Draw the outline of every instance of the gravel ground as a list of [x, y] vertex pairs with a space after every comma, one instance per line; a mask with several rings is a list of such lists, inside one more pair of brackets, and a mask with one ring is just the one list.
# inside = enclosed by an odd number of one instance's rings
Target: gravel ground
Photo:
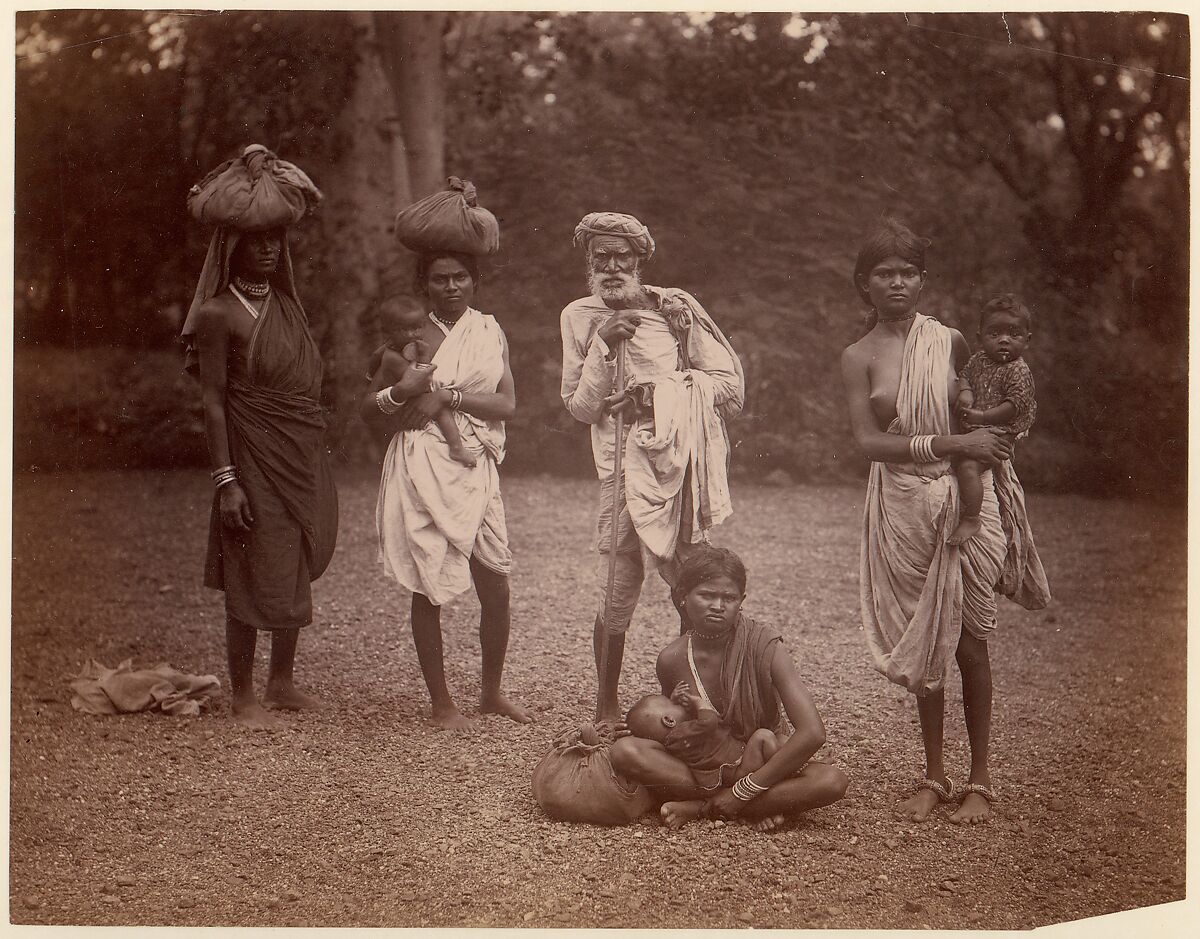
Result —
[[[893, 928], [1020, 929], [1183, 899], [1185, 880], [1186, 532], [1180, 509], [1062, 496], [1033, 496], [1030, 510], [1057, 600], [1048, 610], [1031, 614], [1005, 603], [993, 649], [995, 678], [994, 775], [1003, 799], [991, 824], [971, 830], [950, 825], [941, 810], [925, 826], [902, 822], [891, 809], [920, 771], [919, 735], [912, 701], [871, 669], [856, 619], [860, 489], [735, 487], [736, 515], [719, 533], [750, 565], [749, 612], [781, 627], [827, 723], [825, 755], [852, 777], [847, 799], [769, 837], [735, 826], [667, 831], [653, 822], [613, 830], [551, 823], [531, 800], [529, 774], [555, 730], [587, 719], [594, 687], [588, 633], [595, 600], [589, 550], [594, 482], [513, 477], [504, 483], [514, 552], [514, 627], [506, 683], [513, 696], [537, 709], [538, 724], [520, 727], [490, 715], [475, 735], [451, 737], [426, 725], [427, 701], [406, 624], [407, 596], [386, 581], [374, 561], [374, 477], [362, 472], [343, 477], [339, 552], [315, 591], [317, 622], [301, 639], [298, 679], [332, 705], [325, 713], [294, 717], [285, 733], [253, 736], [230, 723], [225, 701], [198, 719], [143, 715], [101, 718], [74, 712], [67, 683], [89, 657], [111, 665], [126, 657], [224, 677], [221, 597], [199, 585], [209, 495], [204, 473], [21, 475], [14, 482], [11, 756], [10, 917], [14, 923], [107, 925]], [[653, 658], [675, 629], [661, 584], [649, 582], [627, 648], [623, 700], [653, 688]], [[473, 712], [480, 685], [475, 602], [465, 596], [444, 609], [447, 671], [459, 701]], [[969, 760], [957, 683], [948, 691], [947, 756], [952, 775], [963, 776]]]

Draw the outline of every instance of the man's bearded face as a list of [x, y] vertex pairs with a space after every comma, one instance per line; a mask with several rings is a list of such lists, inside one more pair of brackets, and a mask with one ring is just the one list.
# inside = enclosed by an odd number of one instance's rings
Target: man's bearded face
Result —
[[641, 291], [639, 271], [639, 257], [627, 239], [616, 236], [596, 236], [589, 243], [587, 257], [589, 290], [607, 304], [634, 302], [639, 296]]

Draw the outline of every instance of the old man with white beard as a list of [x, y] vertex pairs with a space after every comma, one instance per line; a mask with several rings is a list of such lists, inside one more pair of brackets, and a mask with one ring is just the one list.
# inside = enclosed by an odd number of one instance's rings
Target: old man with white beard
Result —
[[[692, 545], [708, 542], [707, 532], [730, 513], [727, 479], [728, 447], [724, 421], [740, 413], [744, 398], [744, 378], [740, 362], [723, 334], [696, 299], [685, 291], [642, 284], [641, 266], [656, 249], [648, 228], [631, 215], [608, 212], [589, 213], [575, 229], [574, 243], [585, 249], [590, 295], [569, 304], [562, 312], [563, 363], [561, 393], [570, 414], [590, 426], [593, 455], [601, 485], [597, 543], [601, 590], [594, 630], [594, 650], [598, 667], [597, 720], [620, 721], [618, 687], [625, 639], [647, 567], [657, 571], [670, 587], [680, 562]], [[623, 467], [616, 502], [616, 559], [612, 595], [606, 599], [613, 532], [616, 410], [624, 411]], [[624, 340], [625, 388], [614, 388], [618, 354]]]

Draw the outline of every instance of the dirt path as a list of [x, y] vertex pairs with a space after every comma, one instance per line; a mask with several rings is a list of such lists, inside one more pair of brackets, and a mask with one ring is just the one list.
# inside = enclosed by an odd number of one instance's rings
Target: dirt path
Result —
[[[871, 669], [857, 623], [859, 490], [735, 486], [736, 514], [718, 539], [741, 553], [750, 567], [749, 612], [781, 627], [824, 716], [830, 740], [824, 752], [852, 776], [848, 799], [768, 838], [737, 827], [666, 830], [652, 824], [610, 830], [550, 823], [531, 800], [529, 773], [555, 730], [587, 718], [593, 689], [588, 631], [594, 605], [589, 542], [594, 483], [548, 479], [505, 479], [516, 568], [508, 687], [540, 715], [531, 728], [488, 717], [475, 736], [449, 737], [426, 726], [427, 702], [407, 630], [406, 597], [385, 580], [374, 562], [374, 479], [362, 474], [342, 480], [342, 530], [332, 568], [316, 586], [317, 623], [301, 640], [298, 677], [333, 706], [273, 736], [250, 736], [228, 722], [225, 702], [199, 720], [144, 716], [97, 719], [71, 710], [67, 682], [90, 657], [111, 665], [127, 657], [225, 677], [221, 599], [199, 586], [208, 494], [203, 473], [22, 476], [15, 480], [11, 740], [11, 920], [16, 923], [77, 924], [645, 927], [1025, 928], [1181, 899], [1184, 891], [1186, 613], [1184, 515], [1176, 509], [1066, 497], [1033, 497], [1031, 511], [1056, 597], [1050, 610], [1029, 614], [1005, 603], [993, 649], [995, 677], [994, 774], [1004, 800], [992, 825], [964, 831], [937, 815], [923, 827], [896, 820], [890, 808], [920, 772], [919, 738], [912, 701]], [[653, 687], [653, 657], [675, 629], [661, 585], [648, 582], [627, 650], [623, 700]], [[448, 676], [461, 702], [473, 711], [479, 690], [475, 601], [463, 597], [445, 610]], [[959, 688], [948, 690], [947, 755], [952, 774], [963, 775], [968, 761]]]

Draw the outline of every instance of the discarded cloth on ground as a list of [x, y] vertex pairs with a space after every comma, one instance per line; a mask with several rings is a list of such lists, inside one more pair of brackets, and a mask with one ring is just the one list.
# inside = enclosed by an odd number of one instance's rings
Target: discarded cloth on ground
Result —
[[607, 826], [629, 824], [654, 808], [655, 802], [644, 786], [628, 781], [613, 770], [610, 759], [612, 733], [608, 725], [600, 724], [568, 729], [558, 735], [534, 770], [532, 784], [534, 797], [543, 811], [556, 820]]
[[89, 660], [80, 673], [71, 683], [73, 694], [71, 703], [75, 709], [87, 713], [104, 715], [154, 710], [177, 716], [196, 716], [209, 705], [211, 698], [220, 693], [220, 682], [215, 675], [195, 675], [181, 672], [164, 663], [149, 668], [135, 669], [131, 659], [126, 659], [115, 668], [109, 668], [94, 660]]

